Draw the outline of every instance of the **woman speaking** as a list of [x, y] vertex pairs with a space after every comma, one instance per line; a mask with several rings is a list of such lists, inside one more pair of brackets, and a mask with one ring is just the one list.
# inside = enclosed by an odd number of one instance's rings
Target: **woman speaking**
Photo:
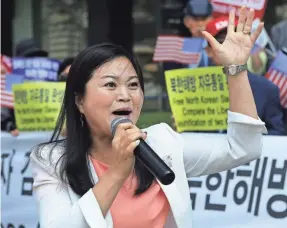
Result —
[[[263, 27], [263, 22], [252, 35], [250, 34], [255, 10], [242, 7], [236, 32], [234, 28], [235, 12], [230, 12], [229, 19], [228, 34], [223, 44], [219, 44], [209, 33], [203, 31], [203, 34], [217, 54], [217, 58], [222, 64], [228, 79], [230, 106], [228, 113], [228, 133], [224, 140], [215, 142], [206, 135], [195, 136], [194, 141], [185, 141], [166, 124], [159, 124], [140, 130], [135, 125], [139, 117], [144, 99], [143, 75], [135, 58], [118, 46], [107, 44], [92, 46], [81, 52], [76, 58], [72, 65], [68, 76], [63, 104], [56, 128], [50, 141], [37, 146], [31, 153], [34, 181], [34, 190], [37, 200], [41, 227], [60, 228], [83, 228], [87, 227], [98, 228], [176, 228], [192, 227], [191, 216], [192, 212], [187, 178], [219, 172], [239, 166], [258, 158], [262, 149], [262, 133], [266, 132], [265, 124], [259, 119], [247, 75], [246, 64], [251, 50]], [[169, 165], [175, 175], [174, 181], [168, 185], [163, 185], [141, 162], [134, 154], [134, 150], [142, 139]], [[112, 135], [111, 122], [120, 116], [132, 121], [119, 124]], [[59, 135], [66, 120], [67, 138], [60, 141]], [[192, 150], [184, 149], [187, 144], [194, 145]], [[202, 142], [199, 148], [197, 141]]]

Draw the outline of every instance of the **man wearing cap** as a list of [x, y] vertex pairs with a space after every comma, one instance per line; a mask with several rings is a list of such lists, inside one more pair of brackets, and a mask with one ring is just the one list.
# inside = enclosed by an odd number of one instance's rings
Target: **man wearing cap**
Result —
[[[40, 48], [38, 44], [33, 39], [29, 38], [21, 40], [16, 46], [15, 51], [15, 56], [20, 57], [48, 57], [48, 52]], [[1, 111], [1, 130], [4, 131], [10, 132], [12, 136], [18, 136], [19, 134], [19, 130], [17, 129], [14, 110], [13, 108], [2, 108]], [[2, 58], [1, 59], [1, 63], [3, 63]]]
[[34, 39], [28, 38], [20, 41], [16, 46], [15, 52], [15, 56], [20, 57], [48, 57], [48, 52], [40, 48], [39, 46]]
[[[269, 135], [285, 135], [286, 133], [284, 127], [283, 114], [283, 110], [280, 104], [279, 92], [279, 88], [274, 84], [268, 80], [264, 77], [257, 76], [248, 72], [248, 77], [253, 94], [255, 101], [256, 106], [259, 117], [265, 122], [268, 130]], [[219, 43], [223, 43], [227, 34], [228, 18], [224, 16], [212, 20], [208, 23], [206, 27], [206, 31], [210, 33]], [[207, 53], [212, 62], [211, 66], [212, 65], [220, 66], [221, 64], [217, 57], [217, 53], [214, 52], [212, 48], [208, 45], [206, 48]], [[235, 20], [235, 25], [236, 27], [239, 21]], [[227, 39], [225, 42], [232, 42]], [[242, 29], [243, 28], [237, 28]]]
[[[203, 37], [202, 35], [202, 31], [204, 31], [206, 27], [210, 20], [212, 20], [212, 15], [213, 9], [211, 3], [207, 0], [189, 0], [184, 10], [184, 19], [183, 21], [185, 26], [190, 32], [192, 37]], [[190, 68], [199, 67], [204, 67], [208, 66], [208, 57], [204, 49], [206, 47], [207, 43], [204, 39], [203, 45], [203, 49], [201, 55], [201, 59], [198, 65], [197, 66], [193, 65], [192, 65], [187, 66]]]
[[207, 0], [189, 0], [184, 10], [184, 17], [183, 21], [185, 26], [190, 32], [192, 37], [202, 37], [202, 31], [204, 31], [209, 21], [212, 20], [212, 15], [213, 9], [211, 3]]
[[187, 3], [185, 8], [183, 12], [184, 14], [183, 22], [185, 27], [189, 30], [191, 37], [201, 37], [205, 40], [202, 44], [202, 49], [201, 58], [198, 64], [191, 64], [189, 65], [170, 62], [168, 63], [163, 63], [164, 69], [164, 71], [176, 69], [187, 68], [206, 67], [209, 65], [209, 61], [208, 56], [205, 51], [205, 47], [207, 46], [207, 42], [206, 41], [203, 37], [202, 35], [202, 31], [204, 31], [208, 22], [213, 19], [212, 18], [213, 8], [211, 4], [208, 0], [189, 0]]

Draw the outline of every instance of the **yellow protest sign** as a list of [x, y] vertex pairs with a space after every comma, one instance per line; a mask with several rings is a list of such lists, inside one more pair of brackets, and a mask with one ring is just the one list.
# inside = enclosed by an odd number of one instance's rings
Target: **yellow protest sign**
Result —
[[207, 68], [184, 69], [165, 71], [166, 82], [170, 105], [173, 113], [178, 132], [189, 131], [202, 131], [225, 130], [227, 127], [227, 111], [229, 108], [229, 98], [227, 80], [226, 76], [222, 72], [222, 67], [205, 67]]
[[56, 124], [57, 119], [59, 114], [65, 89], [65, 82], [32, 82], [30, 83], [18, 84], [13, 86], [14, 102], [14, 109], [17, 127], [21, 131], [46, 131], [53, 130]]

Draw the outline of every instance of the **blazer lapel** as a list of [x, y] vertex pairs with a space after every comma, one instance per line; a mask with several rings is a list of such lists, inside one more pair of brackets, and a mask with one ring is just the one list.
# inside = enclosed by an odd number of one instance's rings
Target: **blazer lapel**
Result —
[[[176, 183], [178, 178], [180, 178], [176, 174], [175, 179], [172, 183], [168, 185], [164, 185], [157, 179], [156, 179], [158, 183], [162, 189], [165, 194], [170, 205], [171, 210], [176, 224], [177, 224], [177, 227], [180, 227], [181, 221], [180, 223], [180, 219], [182, 216], [182, 211], [181, 209], [183, 204], [182, 201], [182, 197], [180, 196], [180, 192], [177, 187]], [[175, 171], [176, 167], [174, 167], [175, 164], [173, 163], [172, 154], [167, 154], [165, 149], [161, 147], [157, 146], [159, 144], [153, 143], [153, 139], [152, 141], [151, 138], [147, 137], [146, 141], [150, 146], [169, 167], [176, 173]]]

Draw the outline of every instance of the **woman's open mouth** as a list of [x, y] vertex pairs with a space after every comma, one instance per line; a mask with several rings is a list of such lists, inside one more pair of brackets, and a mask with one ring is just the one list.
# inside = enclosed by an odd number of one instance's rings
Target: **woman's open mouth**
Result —
[[114, 115], [123, 117], [127, 116], [125, 117], [129, 117], [132, 112], [132, 110], [128, 108], [121, 108], [123, 109], [119, 109], [112, 112], [113, 114]]

